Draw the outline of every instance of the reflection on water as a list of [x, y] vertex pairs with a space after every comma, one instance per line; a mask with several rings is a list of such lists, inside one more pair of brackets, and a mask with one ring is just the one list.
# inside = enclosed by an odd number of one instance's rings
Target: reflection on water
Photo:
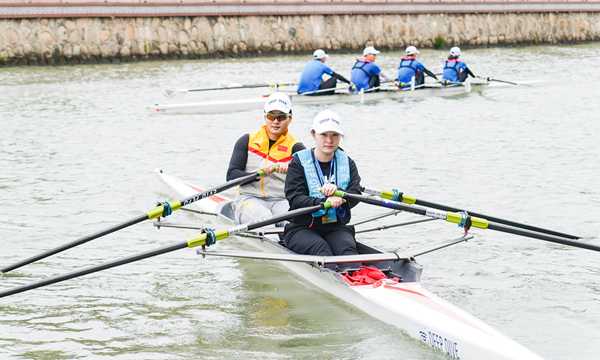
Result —
[[[296, 81], [307, 57], [162, 62], [132, 64], [1, 69], [0, 204], [5, 211], [0, 226], [0, 264], [4, 266], [131, 218], [153, 207], [156, 201], [172, 198], [151, 172], [156, 168], [200, 184], [222, 184], [233, 143], [243, 134], [261, 126], [261, 109], [233, 114], [149, 116], [143, 107], [164, 101], [161, 87], [201, 88], [236, 82], [249, 84]], [[584, 240], [599, 244], [600, 222], [596, 215], [600, 202], [597, 174], [600, 168], [597, 73], [600, 45], [465, 50], [464, 59], [475, 74], [505, 80], [546, 80], [536, 86], [486, 90], [455, 98], [408, 99], [402, 102], [387, 100], [371, 104], [337, 104], [329, 106], [343, 117], [347, 131], [343, 146], [358, 165], [364, 185], [400, 189], [411, 196], [583, 236]], [[0, 359], [44, 358], [179, 359], [198, 358], [233, 359], [268, 358], [380, 359], [385, 358], [442, 359], [446, 357], [286, 272], [280, 265], [253, 260], [201, 259], [191, 250], [182, 250], [6, 298], [0, 300]], [[600, 341], [599, 271], [597, 253], [486, 230], [473, 230], [474, 240], [419, 257], [424, 266], [424, 286], [549, 359], [595, 359], [594, 345]], [[0, 290], [180, 241], [196, 233], [189, 230], [155, 229], [148, 221], [13, 271], [0, 278]], [[364, 242], [385, 250], [402, 250], [456, 235], [461, 230], [448, 223], [434, 222], [362, 235]], [[313, 117], [325, 106], [295, 107], [291, 129], [296, 138], [311, 146], [309, 132]], [[240, 98], [264, 94], [262, 89], [188, 93], [181, 101]], [[446, 52], [423, 50], [419, 58], [430, 70], [439, 71]], [[333, 54], [327, 64], [346, 77], [355, 57]], [[380, 54], [376, 63], [393, 74], [401, 53]], [[365, 227], [405, 221], [412, 216], [400, 215]], [[381, 211], [361, 204], [356, 210], [357, 217]], [[195, 222], [193, 215], [175, 213], [173, 222]], [[218, 248], [236, 248], [236, 241], [223, 241]]]

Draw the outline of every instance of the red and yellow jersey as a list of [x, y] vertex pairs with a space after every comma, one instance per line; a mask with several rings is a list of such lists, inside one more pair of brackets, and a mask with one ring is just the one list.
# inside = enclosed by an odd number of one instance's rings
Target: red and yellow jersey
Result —
[[[287, 132], [283, 135], [269, 148], [269, 138], [266, 131], [266, 125], [263, 125], [261, 130], [249, 134], [248, 151], [248, 155], [245, 172], [255, 172], [262, 166], [266, 164], [289, 163], [292, 158], [292, 150], [294, 146], [298, 141]], [[239, 187], [239, 193], [261, 197], [284, 198], [285, 174], [280, 174], [275, 172], [259, 181], [244, 185]]]

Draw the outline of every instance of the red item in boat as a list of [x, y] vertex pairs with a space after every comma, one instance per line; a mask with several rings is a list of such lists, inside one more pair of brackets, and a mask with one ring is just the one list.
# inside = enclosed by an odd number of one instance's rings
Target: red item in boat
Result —
[[[355, 271], [351, 276], [349, 273], [344, 274], [343, 278], [352, 286], [361, 285], [369, 285], [383, 279], [388, 279], [386, 275], [382, 271], [378, 269], [373, 267], [369, 267], [361, 266], [359, 270]], [[399, 278], [393, 278], [389, 280], [399, 282]]]

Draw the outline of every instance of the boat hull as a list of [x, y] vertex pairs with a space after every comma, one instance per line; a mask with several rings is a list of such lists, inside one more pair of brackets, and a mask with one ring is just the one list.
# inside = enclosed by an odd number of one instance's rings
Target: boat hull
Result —
[[[423, 97], [454, 96], [464, 94], [470, 90], [465, 86], [451, 86], [447, 87], [437, 86], [429, 86], [425, 88], [419, 88], [412, 91], [409, 89], [362, 93], [351, 93], [347, 92], [334, 95], [318, 96], [301, 95], [293, 93], [288, 93], [292, 99], [293, 105], [315, 105], [339, 103], [359, 103], [377, 101], [385, 99], [397, 99], [413, 97]], [[266, 97], [255, 97], [257, 98], [223, 101], [201, 102], [192, 103], [174, 104], [157, 104], [145, 107], [152, 114], [161, 114], [202, 113], [208, 114], [213, 113], [220, 113], [253, 110], [262, 108]]]
[[[409, 264], [417, 274], [410, 282], [397, 282], [390, 280], [381, 280], [371, 285], [352, 286], [342, 278], [340, 274], [328, 269], [304, 263], [281, 261], [282, 265], [305, 280], [376, 318], [402, 330], [412, 337], [432, 348], [457, 359], [478, 359], [500, 360], [511, 359], [536, 360], [542, 358], [473, 316], [423, 288], [420, 283], [420, 265], [413, 262]], [[203, 189], [193, 185], [188, 185], [169, 175], [158, 172], [159, 179], [180, 197], [188, 197]], [[290, 254], [292, 252], [277, 243], [267, 239], [241, 238], [250, 246], [261, 252]], [[227, 204], [227, 198], [215, 195], [190, 205], [201, 211], [218, 213], [220, 208]], [[225, 216], [221, 218], [225, 222], [232, 221]]]

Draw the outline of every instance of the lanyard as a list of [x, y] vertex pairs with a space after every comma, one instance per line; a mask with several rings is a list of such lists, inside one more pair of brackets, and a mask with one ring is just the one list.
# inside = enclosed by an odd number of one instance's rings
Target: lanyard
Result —
[[333, 176], [335, 164], [335, 155], [332, 159], [330, 165], [330, 171], [328, 179], [324, 177], [322, 171], [321, 167], [318, 160], [316, 156], [313, 151], [313, 153], [316, 167], [320, 177], [322, 185], [324, 185], [328, 183], [333, 183]]

